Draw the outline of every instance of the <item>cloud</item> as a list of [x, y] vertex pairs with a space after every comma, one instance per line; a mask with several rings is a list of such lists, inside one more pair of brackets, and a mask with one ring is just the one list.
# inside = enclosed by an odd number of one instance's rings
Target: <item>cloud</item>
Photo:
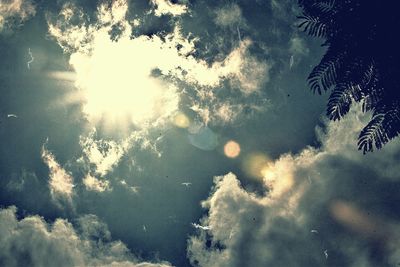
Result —
[[90, 136], [82, 137], [80, 139], [80, 143], [85, 160], [87, 160], [89, 164], [94, 166], [94, 173], [104, 177], [120, 160], [124, 153], [124, 151], [127, 147], [127, 144], [119, 144], [112, 140], [106, 140], [102, 139], [96, 140], [95, 136], [96, 132], [95, 130], [88, 135]]
[[264, 84], [269, 81], [269, 71], [271, 67], [270, 65], [257, 59], [257, 58], [251, 55], [248, 50], [252, 43], [248, 38], [240, 43], [239, 49], [235, 50], [228, 56], [227, 60], [228, 64], [226, 65], [234, 66], [232, 71], [233, 75], [233, 82], [238, 81], [238, 88], [245, 94], [250, 94], [255, 92], [261, 89]]
[[196, 112], [200, 118], [201, 122], [207, 125], [210, 123], [221, 125], [231, 124], [234, 122], [239, 122], [244, 121], [255, 114], [264, 112], [271, 106], [270, 102], [266, 99], [258, 99], [258, 101], [251, 99], [247, 99], [247, 103], [242, 103], [245, 102], [237, 99], [228, 99], [224, 102], [220, 102], [213, 97], [209, 99], [202, 99], [193, 101], [193, 103], [190, 109]]
[[[82, 181], [86, 189], [99, 192], [103, 192], [112, 190], [111, 184], [107, 179], [111, 176], [113, 171], [118, 165], [124, 156], [132, 150], [140, 151], [141, 150], [146, 150], [160, 157], [161, 153], [157, 148], [157, 143], [161, 140], [158, 134], [156, 137], [146, 131], [134, 131], [128, 136], [114, 140], [109, 138], [99, 137], [95, 128], [86, 135], [80, 136], [80, 145], [82, 150], [82, 154], [75, 163], [84, 173], [84, 177]], [[131, 159], [133, 165], [135, 160]], [[134, 154], [130, 156], [134, 159]]]
[[306, 44], [305, 40], [301, 38], [296, 34], [290, 39], [289, 44], [289, 52], [291, 56], [290, 63], [290, 69], [293, 65], [297, 64], [296, 65], [300, 62], [302, 58], [306, 57], [309, 53], [309, 49]]
[[41, 217], [35, 215], [26, 217], [19, 220], [16, 215], [16, 208], [13, 206], [5, 209], [0, 209], [0, 259], [1, 265], [13, 267], [22, 266], [116, 266], [143, 267], [164, 267], [171, 266], [168, 262], [158, 263], [141, 262], [138, 258], [131, 254], [125, 244], [120, 241], [112, 241], [110, 233], [105, 224], [98, 220], [96, 216], [92, 215], [86, 215], [77, 219], [76, 228], [67, 220], [58, 218], [52, 223], [48, 223]]
[[116, 121], [121, 118], [125, 118], [123, 125], [131, 123], [141, 128], [158, 127], [170, 122], [169, 118], [178, 111], [179, 105], [186, 91], [178, 88], [176, 81], [183, 83], [194, 89], [187, 89], [196, 92], [189, 106], [202, 101], [202, 105], [214, 105], [216, 101], [222, 103], [226, 102], [227, 98], [214, 93], [227, 79], [233, 86], [229, 93], [235, 95], [236, 89], [246, 95], [258, 92], [269, 79], [270, 64], [250, 54], [249, 50], [252, 43], [249, 39], [244, 40], [238, 47], [234, 47], [224, 58], [210, 62], [193, 56], [196, 52], [196, 43], [201, 41], [194, 36], [183, 36], [179, 22], [174, 23], [174, 31], [162, 37], [155, 35], [151, 36], [141, 35], [131, 38], [132, 27], [125, 18], [127, 7], [126, 1], [120, 0], [117, 6], [113, 4], [111, 8], [103, 4], [99, 6], [98, 11], [97, 21], [90, 23], [81, 9], [71, 4], [66, 4], [57, 18], [48, 17], [49, 32], [55, 39], [65, 52], [70, 54], [70, 62], [77, 74], [76, 86], [81, 89], [85, 99], [84, 109], [90, 120], [96, 123], [108, 116], [108, 121]]
[[202, 41], [190, 34], [185, 36], [179, 21], [173, 25], [173, 31], [163, 36], [131, 35], [133, 27], [126, 18], [128, 10], [128, 1], [118, 0], [109, 5], [103, 3], [98, 6], [95, 19], [89, 19], [81, 8], [72, 3], [66, 3], [58, 15], [48, 13], [47, 20], [50, 34], [69, 57], [69, 62], [76, 72], [75, 85], [84, 100], [82, 104], [84, 113], [92, 127], [110, 132], [123, 132], [123, 138], [99, 138], [90, 133], [81, 137], [82, 156], [78, 161], [84, 165], [83, 183], [86, 189], [102, 192], [112, 189], [107, 179], [112, 171], [129, 151], [146, 148], [160, 155], [156, 145], [159, 140], [151, 134], [156, 128], [159, 132], [173, 125], [173, 118], [180, 112], [190, 114], [192, 121], [201, 120], [203, 124], [231, 124], [243, 117], [265, 110], [268, 106], [260, 94], [261, 89], [269, 80], [269, 63], [252, 55], [250, 51], [253, 44], [250, 39], [244, 39], [239, 45], [232, 48], [225, 56], [210, 62], [196, 57], [196, 43]]
[[60, 199], [65, 199], [71, 201], [74, 186], [73, 182], [73, 178], [56, 160], [55, 156], [44, 146], [42, 148], [42, 152], [41, 156], [44, 163], [48, 166], [49, 170], [49, 184], [51, 196], [56, 200]]
[[187, 6], [183, 4], [176, 4], [172, 3], [168, 0], [151, 0], [151, 2], [155, 7], [155, 15], [158, 16], [167, 15], [169, 14], [173, 16], [178, 16], [186, 13], [188, 10]]
[[109, 181], [105, 180], [100, 180], [89, 173], [88, 173], [83, 180], [83, 184], [84, 184], [87, 190], [92, 191], [103, 192], [107, 190], [110, 190], [109, 183]]
[[[348, 117], [341, 121], [327, 123], [325, 132], [320, 130], [321, 148], [308, 147], [296, 155], [284, 154], [278, 160], [265, 162], [264, 168], [260, 168], [262, 183], [266, 189], [265, 197], [245, 190], [236, 176], [231, 173], [215, 178], [215, 186], [209, 198], [201, 204], [208, 210], [208, 215], [201, 220], [201, 224], [211, 226], [208, 232], [200, 231], [188, 241], [188, 256], [194, 266], [230, 267], [241, 266], [319, 266], [327, 264], [335, 266], [393, 266], [397, 264], [400, 256], [398, 231], [400, 227], [397, 215], [398, 190], [400, 183], [400, 168], [397, 163], [400, 150], [400, 142], [396, 141], [387, 148], [366, 156], [359, 152], [356, 147], [357, 133], [369, 116], [362, 115], [359, 106], [352, 109]], [[379, 199], [385, 194], [385, 200]], [[329, 255], [326, 259], [325, 252]]]
[[309, 51], [309, 49], [306, 45], [304, 40], [298, 36], [295, 36], [290, 39], [290, 41], [289, 52], [297, 56], [303, 56], [308, 55]]
[[242, 12], [240, 7], [235, 3], [234, 4], [230, 4], [225, 6], [222, 8], [216, 10], [215, 13], [216, 14], [215, 21], [216, 24], [221, 27], [234, 27], [238, 26], [239, 23], [243, 21]]
[[0, 32], [5, 28], [9, 28], [15, 26], [17, 26], [36, 14], [35, 6], [32, 1], [28, 0], [5, 0], [0, 2]]

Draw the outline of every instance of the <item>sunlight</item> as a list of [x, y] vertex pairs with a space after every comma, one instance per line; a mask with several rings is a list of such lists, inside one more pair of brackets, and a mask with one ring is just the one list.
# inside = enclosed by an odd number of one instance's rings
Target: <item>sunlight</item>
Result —
[[266, 164], [262, 169], [261, 172], [263, 176], [264, 183], [271, 189], [270, 196], [273, 197], [279, 197], [284, 194], [291, 190], [294, 185], [294, 179], [291, 168], [285, 161], [276, 161], [278, 162]]
[[[76, 74], [76, 85], [83, 100], [83, 110], [91, 123], [104, 125], [106, 129], [124, 128], [129, 129], [133, 125], [142, 129], [173, 122], [173, 116], [177, 113], [180, 95], [184, 88], [178, 89], [175, 85], [177, 80], [196, 86], [197, 96], [189, 105], [194, 106], [204, 102], [210, 105], [209, 100], [226, 101], [225, 99], [216, 99], [211, 89], [221, 86], [223, 81], [229, 80], [232, 86], [245, 95], [256, 93], [262, 83], [268, 79], [267, 71], [269, 66], [264, 62], [260, 62], [248, 53], [253, 41], [249, 39], [243, 40], [226, 55], [211, 62], [196, 57], [196, 44], [200, 39], [183, 33], [180, 23], [175, 24], [172, 31], [165, 35], [145, 35], [133, 36], [132, 31], [142, 23], [138, 21], [132, 25], [128, 19], [128, 0], [116, 0], [110, 5], [103, 3], [97, 10], [97, 19], [95, 23], [89, 23], [84, 15], [84, 10], [72, 4], [65, 4], [57, 19], [48, 21], [49, 33], [70, 57], [69, 62]], [[219, 114], [228, 119], [234, 117], [231, 110], [219, 109]], [[62, 79], [69, 78], [56, 72]], [[185, 7], [175, 4], [169, 7]], [[228, 100], [226, 107], [231, 106]], [[160, 9], [159, 1], [155, 1]], [[185, 129], [185, 121], [181, 121]], [[246, 72], [250, 69], [251, 73]]]
[[248, 155], [246, 156], [243, 162], [243, 169], [246, 174], [250, 177], [256, 179], [262, 180], [264, 177], [264, 173], [266, 166], [269, 166], [270, 160], [266, 155], [260, 152], [255, 152]]
[[136, 126], [143, 127], [147, 125], [156, 123], [159, 118], [168, 116], [177, 110], [179, 99], [175, 87], [152, 76], [152, 66], [147, 65], [145, 55], [149, 55], [148, 47], [141, 45], [140, 40], [130, 40], [126, 38], [121, 38], [117, 43], [110, 40], [108, 33], [104, 31], [97, 34], [94, 43], [95, 44], [91, 55], [86, 55], [82, 53], [76, 53], [71, 56], [70, 64], [74, 66], [77, 73], [77, 78], [76, 85], [81, 89], [86, 101], [84, 108], [84, 112], [94, 121], [98, 121], [102, 119], [113, 122], [124, 122], [128, 120]]

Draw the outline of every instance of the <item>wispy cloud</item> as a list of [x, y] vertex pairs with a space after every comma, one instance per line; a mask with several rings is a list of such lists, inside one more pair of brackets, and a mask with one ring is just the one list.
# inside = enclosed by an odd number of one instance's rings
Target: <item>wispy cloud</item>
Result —
[[110, 185], [109, 181], [105, 180], [101, 180], [93, 176], [89, 173], [88, 173], [83, 180], [83, 184], [84, 184], [87, 190], [92, 191], [103, 192], [109, 190], [110, 190]]
[[221, 27], [235, 27], [239, 25], [243, 20], [241, 8], [236, 4], [229, 4], [225, 6], [216, 10], [215, 13], [216, 14], [215, 21], [216, 24]]
[[[112, 190], [111, 184], [108, 179], [113, 171], [118, 165], [124, 156], [129, 152], [133, 150], [139, 151], [144, 150], [151, 151], [156, 157], [160, 157], [161, 153], [156, 146], [159, 139], [152, 137], [147, 131], [134, 131], [127, 137], [116, 140], [102, 138], [98, 136], [95, 128], [86, 135], [80, 137], [80, 145], [82, 149], [82, 156], [77, 160], [76, 164], [81, 165], [86, 174], [82, 181], [86, 189], [89, 190], [101, 192]], [[132, 159], [132, 164], [135, 164]]]
[[187, 6], [183, 4], [172, 3], [171, 1], [167, 0], [151, 0], [152, 3], [155, 7], [155, 15], [158, 16], [167, 15], [178, 16], [186, 13], [188, 10]]
[[22, 23], [28, 19], [36, 14], [36, 10], [35, 6], [33, 2], [29, 0], [5, 0], [0, 2], [0, 32], [5, 28], [11, 28], [14, 26], [18, 26], [18, 23]]
[[56, 160], [55, 156], [43, 145], [42, 150], [42, 159], [49, 169], [49, 186], [52, 197], [56, 200], [60, 199], [66, 199], [69, 201], [71, 201], [73, 193], [74, 184], [73, 183], [73, 179], [72, 175], [65, 170]]
[[90, 164], [94, 166], [94, 172], [99, 175], [103, 176], [107, 174], [120, 160], [124, 153], [127, 148], [127, 144], [119, 144], [112, 140], [105, 140], [101, 139], [97, 140], [95, 137], [96, 133], [94, 130], [89, 136], [85, 137], [81, 137], [80, 143], [85, 160]]

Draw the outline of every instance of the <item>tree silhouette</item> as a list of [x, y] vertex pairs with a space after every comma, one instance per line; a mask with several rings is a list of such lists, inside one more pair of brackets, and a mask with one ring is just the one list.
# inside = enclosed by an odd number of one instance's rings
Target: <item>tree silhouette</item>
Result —
[[320, 94], [324, 91], [331, 91], [327, 107], [327, 116], [332, 120], [340, 120], [349, 110], [352, 102], [362, 102], [363, 112], [372, 111], [372, 118], [360, 133], [358, 140], [358, 147], [365, 153], [371, 151], [375, 148], [380, 149], [385, 144], [400, 134], [400, 66], [400, 40], [399, 31], [400, 21], [396, 1], [385, 2], [370, 0], [298, 0], [300, 6], [303, 10], [303, 15], [299, 16], [300, 22], [298, 26], [303, 31], [312, 36], [325, 39], [323, 46], [327, 46], [327, 50], [321, 61], [312, 71], [308, 77], [308, 81], [312, 91]]

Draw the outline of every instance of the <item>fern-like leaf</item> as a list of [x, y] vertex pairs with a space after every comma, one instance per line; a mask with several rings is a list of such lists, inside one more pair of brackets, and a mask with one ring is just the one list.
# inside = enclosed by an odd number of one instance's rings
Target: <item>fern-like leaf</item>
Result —
[[304, 14], [303, 15], [298, 17], [300, 20], [300, 22], [298, 26], [301, 30], [305, 32], [311, 36], [316, 37], [325, 38], [327, 34], [327, 29], [326, 24], [322, 22], [318, 16], [315, 16]]
[[329, 100], [327, 107], [327, 113], [328, 117], [332, 120], [340, 120], [343, 116], [347, 114], [354, 98], [358, 96], [360, 91], [360, 87], [358, 85], [354, 85], [343, 83], [337, 85], [331, 94]]
[[366, 86], [372, 82], [375, 77], [376, 79], [376, 74], [375, 67], [373, 63], [371, 63], [368, 67], [364, 74], [363, 78], [361, 82], [364, 85], [362, 86]]
[[325, 13], [332, 13], [334, 12], [335, 2], [334, 0], [331, 0], [329, 1], [314, 3], [312, 6], [318, 9], [320, 12]]
[[364, 128], [361, 132], [358, 139], [358, 149], [363, 151], [364, 155], [368, 152], [372, 152], [374, 149], [374, 145], [378, 149], [382, 148], [383, 145], [387, 143], [389, 139], [385, 130], [383, 126], [383, 122], [385, 118], [385, 114], [380, 113], [373, 116], [370, 122]]
[[386, 133], [389, 139], [390, 140], [396, 137], [400, 134], [400, 107], [397, 102], [397, 104], [393, 104], [393, 105], [392, 109], [388, 111], [385, 115], [385, 118], [383, 122], [383, 125], [386, 131]]
[[339, 60], [330, 60], [326, 62], [322, 62], [314, 68], [308, 77], [308, 81], [312, 91], [315, 93], [321, 94], [322, 90], [326, 91], [333, 87], [337, 82], [337, 69], [340, 67]]

